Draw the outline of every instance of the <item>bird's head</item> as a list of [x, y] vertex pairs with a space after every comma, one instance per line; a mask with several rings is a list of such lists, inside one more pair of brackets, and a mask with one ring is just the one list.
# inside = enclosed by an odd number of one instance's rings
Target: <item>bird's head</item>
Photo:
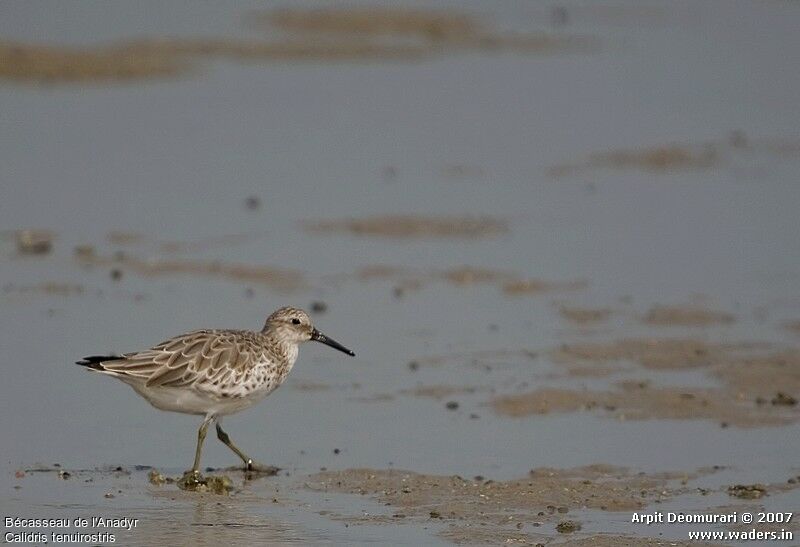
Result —
[[315, 328], [309, 315], [301, 309], [290, 307], [284, 307], [277, 310], [267, 318], [263, 331], [289, 343], [298, 344], [311, 340], [325, 344], [354, 357], [354, 352], [323, 334]]

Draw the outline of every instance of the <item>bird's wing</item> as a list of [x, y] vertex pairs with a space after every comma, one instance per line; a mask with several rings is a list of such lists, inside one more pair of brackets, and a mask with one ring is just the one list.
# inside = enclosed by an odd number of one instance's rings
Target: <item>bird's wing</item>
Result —
[[147, 387], [165, 386], [178, 387], [199, 383], [206, 384], [218, 384], [227, 380], [232, 376], [237, 377], [246, 374], [253, 365], [251, 343], [238, 331], [229, 331], [202, 330], [192, 332], [167, 340], [148, 350], [131, 354], [125, 354], [123, 359], [103, 363], [104, 369], [121, 375], [143, 379]]

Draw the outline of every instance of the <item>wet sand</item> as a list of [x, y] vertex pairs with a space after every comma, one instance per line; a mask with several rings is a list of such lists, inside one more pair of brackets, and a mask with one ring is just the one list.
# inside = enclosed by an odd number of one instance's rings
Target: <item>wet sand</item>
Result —
[[[247, 27], [266, 30], [269, 34], [284, 30], [290, 35], [279, 40], [262, 40], [215, 37], [180, 38], [166, 37], [123, 41], [88, 47], [61, 46], [9, 41], [0, 41], [0, 79], [23, 83], [36, 83], [45, 85], [91, 83], [95, 84], [130, 83], [143, 80], [185, 77], [198, 73], [203, 65], [215, 59], [243, 62], [282, 63], [303, 61], [310, 62], [358, 62], [418, 61], [428, 58], [467, 51], [499, 52], [506, 51], [527, 54], [586, 53], [598, 50], [598, 41], [595, 37], [557, 33], [511, 33], [499, 31], [488, 24], [480, 24], [478, 17], [462, 12], [381, 8], [329, 8], [316, 10], [280, 9], [264, 13], [250, 13], [244, 20]], [[410, 44], [383, 40], [387, 37], [412, 38]]]
[[508, 231], [508, 225], [506, 221], [489, 217], [433, 217], [411, 216], [396, 216], [374, 217], [362, 219], [351, 219], [336, 221], [315, 221], [307, 224], [307, 229], [313, 233], [325, 234], [340, 232], [351, 233], [356, 235], [398, 238], [463, 238], [470, 239], [488, 237], [495, 237]]

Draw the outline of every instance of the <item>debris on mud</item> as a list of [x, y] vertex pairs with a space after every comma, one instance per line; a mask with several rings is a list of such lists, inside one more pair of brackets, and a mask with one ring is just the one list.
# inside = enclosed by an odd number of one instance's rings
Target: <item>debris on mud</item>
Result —
[[75, 256], [79, 258], [88, 259], [92, 258], [95, 255], [96, 251], [94, 247], [90, 245], [76, 245], [73, 251]]
[[767, 489], [765, 485], [759, 484], [746, 485], [738, 484], [729, 487], [728, 490], [729, 495], [735, 497], [743, 499], [759, 499], [766, 495], [767, 495]]
[[570, 520], [560, 521], [556, 526], [556, 531], [563, 534], [567, 534], [572, 533], [581, 529], [580, 523]]
[[795, 157], [800, 149], [797, 142], [776, 139], [750, 140], [741, 132], [735, 132], [727, 137], [703, 143], [670, 143], [637, 149], [623, 149], [592, 153], [587, 159], [556, 165], [550, 168], [549, 174], [554, 177], [562, 177], [599, 169], [636, 170], [657, 174], [692, 171], [704, 171], [718, 167], [735, 154], [746, 153], [764, 153], [769, 155]]
[[518, 279], [506, 282], [502, 286], [503, 292], [508, 295], [516, 296], [537, 294], [548, 291], [559, 290], [578, 290], [585, 289], [589, 283], [582, 280], [558, 283], [541, 281], [536, 279]]
[[783, 392], [779, 392], [771, 399], [771, 404], [775, 406], [783, 405], [786, 406], [793, 406], [797, 405], [797, 399], [794, 397]]
[[559, 311], [562, 317], [574, 324], [581, 325], [606, 321], [611, 314], [611, 310], [606, 308], [596, 309], [572, 307], [561, 305]]
[[[534, 537], [520, 532], [518, 524], [537, 527], [546, 522], [558, 524], [564, 508], [577, 507], [602, 511], [632, 511], [658, 500], [665, 500], [687, 490], [686, 482], [712, 471], [702, 470], [691, 473], [639, 473], [605, 464], [569, 469], [540, 468], [532, 470], [529, 476], [509, 481], [475, 480], [457, 476], [431, 475], [391, 469], [349, 469], [337, 471], [324, 471], [311, 476], [305, 486], [311, 490], [366, 495], [392, 507], [394, 512], [403, 516], [398, 522], [423, 522], [432, 519], [441, 519], [453, 522], [452, 526], [441, 531], [440, 536], [458, 543], [503, 544], [508, 537]], [[353, 518], [363, 522], [382, 521], [387, 517], [380, 515], [361, 515]]]
[[15, 236], [17, 251], [21, 254], [29, 255], [48, 254], [52, 249], [53, 245], [54, 235], [51, 231], [45, 230], [40, 230], [24, 229], [15, 232]]
[[176, 483], [180, 490], [203, 493], [211, 493], [221, 495], [228, 495], [234, 490], [233, 483], [230, 478], [224, 475], [210, 475], [205, 477], [201, 475], [187, 472]]
[[253, 195], [247, 197], [244, 201], [244, 205], [247, 210], [251, 211], [255, 211], [261, 208], [261, 202], [260, 197]]
[[735, 317], [729, 313], [711, 310], [702, 307], [691, 305], [693, 306], [653, 306], [642, 320], [649, 325], [670, 326], [704, 326], [729, 324], [735, 322]]
[[151, 469], [148, 473], [148, 481], [152, 484], [158, 486], [165, 484], [171, 484], [176, 481], [171, 477], [167, 477], [155, 469]]

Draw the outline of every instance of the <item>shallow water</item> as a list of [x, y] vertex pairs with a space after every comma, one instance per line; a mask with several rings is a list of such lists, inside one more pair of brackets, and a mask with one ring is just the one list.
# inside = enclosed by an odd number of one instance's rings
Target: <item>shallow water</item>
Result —
[[[711, 421], [620, 421], [586, 412], [503, 419], [488, 404], [494, 394], [523, 392], [543, 383], [576, 389], [605, 389], [619, 378], [560, 376], [547, 351], [564, 343], [638, 337], [680, 337], [798, 347], [800, 339], [782, 325], [800, 317], [797, 210], [800, 152], [797, 57], [799, 12], [794, 4], [675, 3], [671, 9], [604, 11], [566, 2], [570, 23], [554, 32], [592, 35], [602, 44], [598, 51], [551, 55], [479, 51], [459, 52], [413, 62], [208, 62], [184, 78], [128, 83], [42, 86], [0, 82], [0, 188], [0, 318], [2, 513], [29, 518], [92, 515], [141, 515], [142, 527], [120, 536], [126, 544], [374, 543], [413, 544], [438, 542], [441, 525], [410, 519], [402, 527], [364, 520], [355, 526], [325, 515], [381, 514], [382, 506], [371, 498], [306, 491], [302, 478], [322, 468], [398, 468], [427, 473], [510, 480], [541, 466], [565, 468], [605, 462], [644, 471], [688, 471], [720, 464], [729, 469], [705, 478], [712, 489], [735, 483], [782, 482], [797, 472], [800, 425], [723, 429]], [[145, 471], [123, 477], [94, 473], [61, 482], [53, 472], [15, 478], [14, 470], [58, 463], [66, 469], [148, 465], [176, 475], [191, 462], [198, 419], [152, 410], [123, 384], [87, 373], [70, 364], [84, 355], [146, 347], [174, 334], [201, 327], [259, 328], [270, 311], [285, 303], [306, 307], [318, 299], [328, 304], [316, 326], [358, 353], [354, 360], [320, 346], [305, 347], [287, 384], [254, 409], [226, 420], [226, 430], [252, 455], [291, 474], [255, 481], [231, 498], [192, 497], [148, 485]], [[47, 2], [7, 5], [0, 17], [0, 37], [26, 41], [81, 45], [139, 36], [253, 36], [240, 25], [247, 6], [107, 5], [62, 10]], [[75, 245], [92, 245], [102, 257], [121, 251], [142, 259], [201, 260], [281, 267], [304, 272], [309, 287], [286, 293], [261, 284], [194, 274], [144, 275], [124, 268], [121, 280], [112, 280], [109, 266], [86, 266], [72, 256]], [[302, 222], [319, 219], [363, 218], [386, 214], [491, 216], [508, 222], [508, 233], [477, 239], [391, 238], [308, 232]], [[712, 142], [720, 161], [708, 169], [591, 168], [554, 178], [551, 167], [586, 162], [594, 153]], [[502, 281], [457, 285], [427, 274], [414, 278], [422, 287], [393, 293], [407, 278], [360, 280], [358, 268], [383, 264], [431, 273], [466, 266], [506, 271], [516, 278], [561, 283], [584, 280], [587, 287], [516, 296], [503, 292]], [[694, 303], [735, 314], [736, 323], [703, 327], [648, 327], [639, 320], [652, 305]], [[506, 29], [550, 30], [551, 13], [539, 5], [469, 3], [472, 9]], [[611, 532], [685, 539], [685, 528], [650, 530], [630, 525], [630, 514], [596, 512], [583, 516], [585, 534]], [[28, 227], [54, 230], [54, 250], [45, 256], [19, 256], [10, 231]], [[644, 377], [665, 385], [712, 386], [718, 383], [701, 370], [651, 371], [634, 368], [620, 377]], [[578, 328], [559, 316], [559, 303], [612, 309], [609, 321]], [[202, 242], [228, 234], [252, 234], [251, 238], [172, 254], [158, 242]], [[210, 437], [202, 463], [217, 467], [235, 463], [227, 449]], [[467, 387], [472, 391], [433, 398], [410, 393], [423, 386]], [[679, 511], [733, 503], [724, 493], [716, 500], [673, 500]], [[770, 507], [787, 511], [799, 505], [795, 490], [768, 498]], [[43, 283], [79, 284], [83, 292], [65, 295], [35, 288]], [[144, 234], [145, 240], [122, 246], [107, 240], [112, 231]], [[469, 354], [507, 350], [517, 353], [484, 359]], [[730, 144], [732, 130], [746, 134], [746, 146]], [[425, 358], [462, 353], [440, 364], [426, 365]], [[246, 211], [245, 198], [257, 195], [261, 208]]]

